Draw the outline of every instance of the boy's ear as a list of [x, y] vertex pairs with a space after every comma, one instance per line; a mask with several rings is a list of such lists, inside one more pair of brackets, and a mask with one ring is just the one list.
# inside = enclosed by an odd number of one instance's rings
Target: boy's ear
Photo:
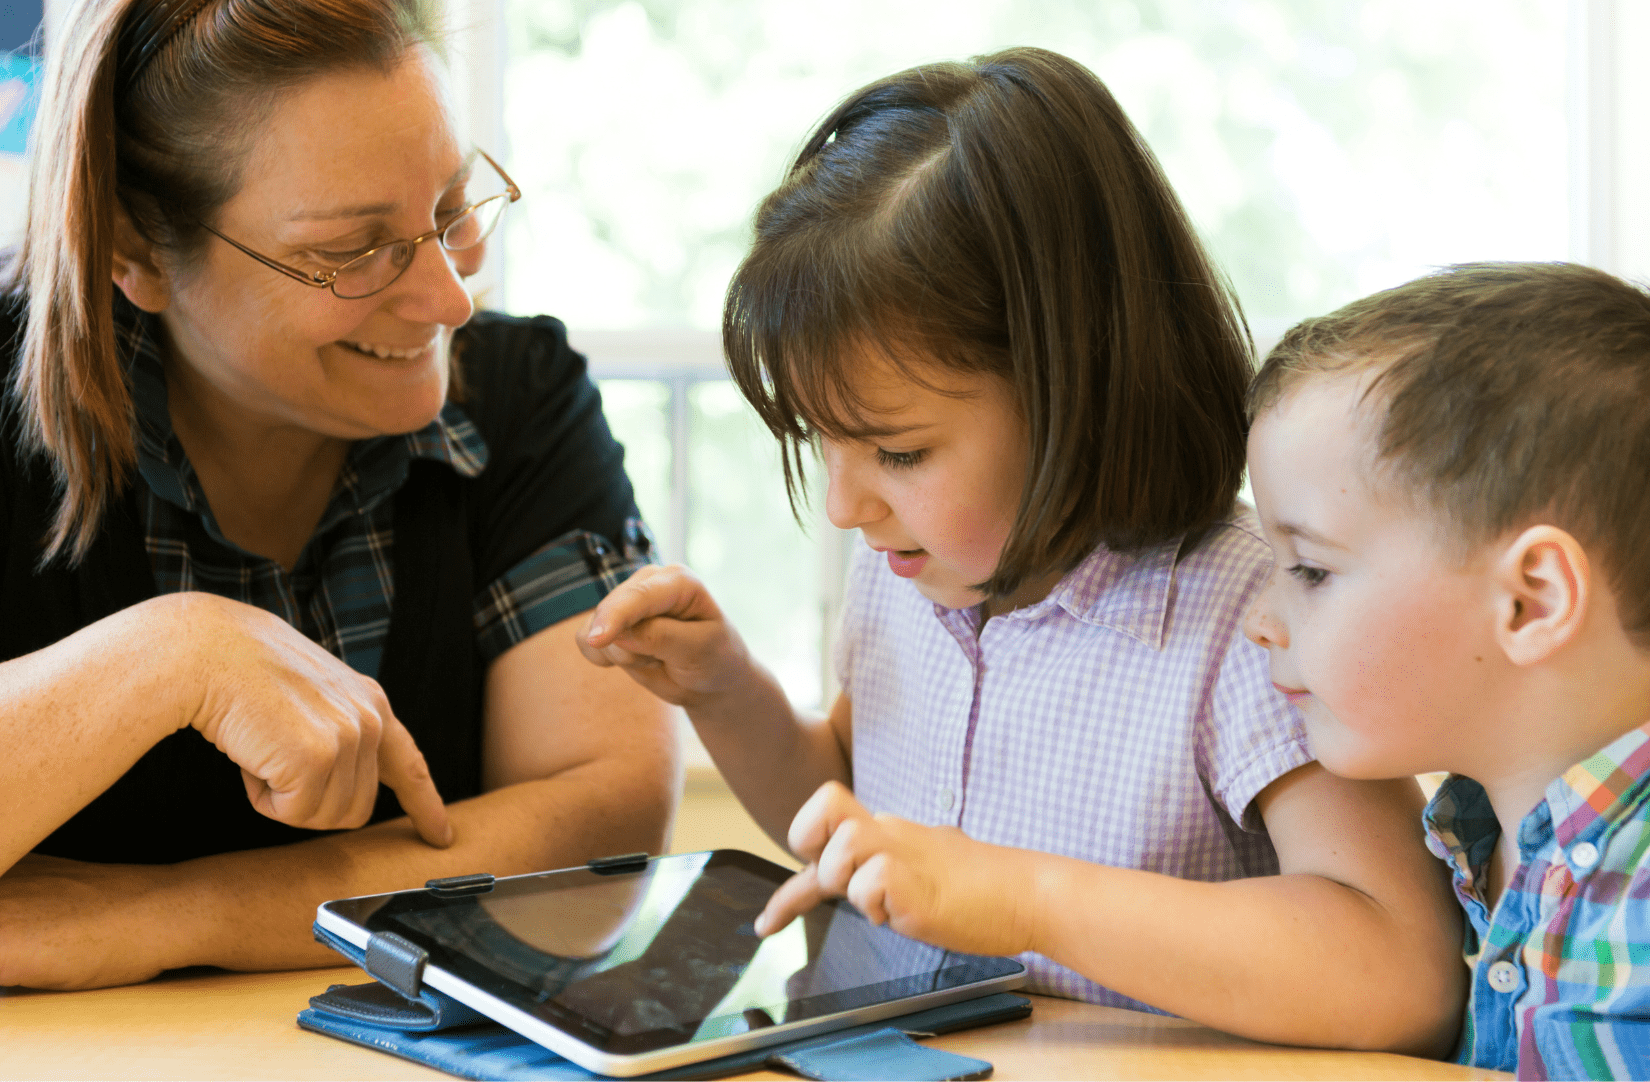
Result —
[[1574, 639], [1583, 627], [1591, 595], [1591, 569], [1583, 548], [1570, 533], [1547, 524], [1523, 530], [1504, 550], [1493, 565], [1499, 596], [1495, 634], [1500, 646], [1514, 665], [1527, 666], [1545, 661]]
[[115, 231], [112, 274], [114, 283], [133, 304], [146, 312], [157, 313], [169, 306], [171, 287], [169, 276], [160, 264], [155, 246], [137, 230], [123, 208], [117, 205], [114, 216]]

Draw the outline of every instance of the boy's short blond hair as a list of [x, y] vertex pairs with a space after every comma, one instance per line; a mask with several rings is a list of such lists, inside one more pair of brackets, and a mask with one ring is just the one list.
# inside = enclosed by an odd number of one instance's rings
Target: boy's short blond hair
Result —
[[1381, 471], [1445, 519], [1443, 525], [1464, 550], [1542, 521], [1569, 531], [1602, 562], [1626, 632], [1641, 646], [1650, 649], [1650, 293], [1596, 269], [1574, 264], [1484, 263], [1452, 266], [1293, 327], [1270, 353], [1249, 387], [1250, 419], [1276, 404], [1309, 376], [1368, 373], [1364, 401], [1383, 409], [1373, 450]]

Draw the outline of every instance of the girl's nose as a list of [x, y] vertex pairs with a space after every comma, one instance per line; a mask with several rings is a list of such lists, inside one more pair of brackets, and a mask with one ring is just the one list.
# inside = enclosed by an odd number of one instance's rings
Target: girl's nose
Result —
[[1249, 640], [1263, 647], [1287, 648], [1289, 643], [1287, 627], [1274, 606], [1275, 588], [1278, 573], [1275, 569], [1245, 615], [1243, 631]]
[[862, 471], [855, 466], [851, 452], [825, 439], [821, 449], [827, 472], [826, 514], [830, 522], [839, 529], [850, 530], [873, 523], [886, 515], [887, 507], [863, 481]]

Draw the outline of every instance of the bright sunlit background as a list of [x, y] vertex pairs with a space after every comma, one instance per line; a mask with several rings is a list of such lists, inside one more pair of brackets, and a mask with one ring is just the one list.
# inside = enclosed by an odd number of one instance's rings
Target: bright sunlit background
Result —
[[[832, 690], [825, 659], [842, 545], [826, 523], [800, 530], [785, 509], [775, 447], [715, 367], [720, 310], [727, 281], [748, 245], [752, 208], [775, 185], [810, 128], [858, 85], [912, 65], [1029, 43], [1068, 53], [1102, 76], [1156, 151], [1263, 340], [1292, 323], [1441, 264], [1472, 259], [1562, 259], [1568, 251], [1565, 5], [1534, 0], [1343, 0], [1142, 0], [845, 0], [829, 5], [730, 0], [505, 0], [508, 52], [502, 99], [509, 165], [527, 192], [507, 236], [502, 298], [511, 311], [559, 313], [599, 365], [631, 378], [604, 381], [610, 417], [626, 443], [642, 504], [671, 559], [684, 559], [705, 578], [755, 650], [800, 702], [817, 702]], [[620, 333], [654, 330], [642, 350]]]

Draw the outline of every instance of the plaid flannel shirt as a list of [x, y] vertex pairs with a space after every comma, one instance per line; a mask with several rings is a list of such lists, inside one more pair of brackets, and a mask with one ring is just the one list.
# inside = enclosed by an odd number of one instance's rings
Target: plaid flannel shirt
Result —
[[[449, 402], [434, 422], [415, 433], [358, 440], [352, 447], [319, 524], [290, 572], [274, 560], [246, 551], [222, 535], [197, 476], [171, 426], [164, 375], [156, 342], [140, 319], [128, 337], [133, 393], [138, 422], [138, 466], [145, 485], [139, 499], [141, 525], [158, 593], [202, 590], [250, 604], [275, 614], [365, 676], [376, 677], [388, 633], [395, 590], [393, 571], [393, 495], [406, 480], [411, 461], [420, 458], [443, 462], [464, 477], [476, 477], [487, 465], [489, 448], [459, 407]], [[588, 609], [651, 557], [651, 542], [644, 525], [633, 518], [616, 546], [589, 531], [573, 531], [551, 540], [481, 590], [474, 601], [475, 632], [482, 657], [487, 663], [537, 632]]]
[[1476, 1066], [1516, 1071], [1521, 1078], [1650, 1078], [1650, 834], [1650, 726], [1628, 732], [1548, 785], [1544, 800], [1522, 820], [1519, 830], [1520, 865], [1492, 913], [1485, 904], [1481, 886], [1501, 830], [1482, 786], [1467, 777], [1451, 776], [1436, 792], [1425, 813], [1430, 847], [1453, 868], [1455, 891], [1468, 916], [1464, 954], [1472, 973], [1470, 1000], [1457, 1059]]

